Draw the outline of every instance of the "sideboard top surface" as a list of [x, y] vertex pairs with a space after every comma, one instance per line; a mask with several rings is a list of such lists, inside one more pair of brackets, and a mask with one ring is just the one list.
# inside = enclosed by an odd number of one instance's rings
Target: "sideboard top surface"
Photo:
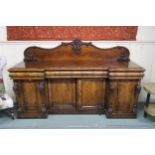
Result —
[[30, 63], [25, 62], [21, 62], [17, 64], [17, 65], [12, 68], [9, 69], [10, 73], [12, 71], [36, 71], [53, 70], [89, 70], [100, 70], [123, 71], [127, 71], [125, 70], [132, 71], [144, 71], [144, 69], [138, 65], [131, 61], [127, 62], [107, 62], [107, 63], [99, 61], [86, 61], [88, 62], [82, 61], [84, 62], [78, 61], [58, 61], [54, 61], [50, 62], [41, 62], [43, 63], [37, 62], [28, 62]]
[[131, 61], [130, 61], [129, 57], [130, 53], [128, 49], [124, 47], [119, 46], [111, 48], [101, 49], [91, 44], [93, 43], [82, 42], [79, 40], [74, 40], [73, 42], [67, 43], [63, 43], [59, 46], [55, 48], [50, 49], [46, 49], [37, 47], [31, 47], [27, 48], [24, 52], [24, 61], [9, 69], [10, 72], [23, 71], [35, 71], [56, 70], [100, 70], [121, 71], [144, 71], [144, 68], [143, 68]]

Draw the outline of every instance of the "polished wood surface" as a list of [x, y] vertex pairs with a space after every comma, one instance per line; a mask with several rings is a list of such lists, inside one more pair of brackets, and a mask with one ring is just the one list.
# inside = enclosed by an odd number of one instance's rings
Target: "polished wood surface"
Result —
[[18, 119], [19, 118], [46, 118], [47, 116], [47, 96], [45, 92], [44, 83], [44, 81], [36, 80], [28, 80], [20, 81], [14, 80], [14, 90], [16, 94], [16, 98], [18, 103], [17, 106]]
[[61, 111], [66, 110], [75, 111], [76, 101], [76, 93], [75, 82], [74, 80], [66, 79], [56, 79], [52, 80], [49, 80], [48, 84], [49, 102], [50, 111], [51, 113], [55, 113], [57, 111]]
[[137, 107], [138, 95], [140, 91], [139, 82], [139, 80], [128, 80], [122, 79], [124, 80], [110, 80], [108, 84], [109, 96], [107, 96], [107, 110], [106, 112], [108, 117], [136, 117], [136, 111]]
[[77, 103], [79, 110], [83, 110], [87, 109], [87, 110], [91, 109], [102, 110], [104, 107], [105, 89], [106, 91], [105, 87], [106, 85], [105, 80], [99, 79], [81, 79], [77, 81], [78, 100]]
[[58, 47], [51, 49], [45, 49], [37, 47], [30, 47], [25, 50], [24, 55], [24, 61], [9, 69], [10, 76], [14, 81], [14, 88], [16, 95], [18, 106], [18, 118], [31, 118], [46, 117], [48, 113], [52, 114], [59, 113], [105, 113], [109, 118], [113, 117], [114, 118], [136, 117], [136, 112], [138, 97], [140, 90], [140, 81], [144, 74], [144, 69], [130, 60], [129, 57], [130, 53], [128, 49], [124, 47], [117, 47], [106, 49], [102, 49], [94, 46], [92, 43], [82, 42], [78, 40], [74, 40], [72, 43], [63, 43]]

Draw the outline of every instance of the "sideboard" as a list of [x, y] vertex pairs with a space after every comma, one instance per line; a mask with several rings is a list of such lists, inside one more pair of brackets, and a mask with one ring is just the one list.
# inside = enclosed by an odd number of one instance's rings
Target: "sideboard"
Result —
[[10, 77], [14, 80], [14, 85], [13, 89], [16, 95], [17, 107], [17, 118], [46, 118], [50, 114], [104, 114], [109, 118], [135, 118], [137, 113], [137, 104], [140, 91], [140, 82], [144, 74], [144, 69], [133, 62], [129, 58], [130, 53], [128, 49], [120, 46], [111, 48], [104, 49], [96, 47], [90, 42], [83, 42], [79, 40], [73, 40], [75, 41], [63, 43], [56, 48], [48, 49], [37, 47], [29, 47], [24, 52], [24, 61], [9, 69]]

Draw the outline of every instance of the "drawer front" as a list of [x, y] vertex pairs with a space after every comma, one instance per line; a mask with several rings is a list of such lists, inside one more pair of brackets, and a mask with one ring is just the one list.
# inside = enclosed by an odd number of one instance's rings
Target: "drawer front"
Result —
[[16, 80], [39, 80], [44, 79], [44, 72], [10, 72], [9, 76], [13, 79]]
[[48, 78], [106, 78], [107, 76], [107, 71], [46, 71], [45, 75], [47, 79]]

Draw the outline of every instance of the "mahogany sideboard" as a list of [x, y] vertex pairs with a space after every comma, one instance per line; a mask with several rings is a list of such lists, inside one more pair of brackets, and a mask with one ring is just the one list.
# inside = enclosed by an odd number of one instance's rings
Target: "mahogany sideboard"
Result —
[[144, 74], [144, 69], [131, 61], [130, 62], [129, 56], [130, 54], [128, 49], [120, 46], [106, 49], [98, 48], [91, 43], [83, 42], [79, 40], [75, 40], [71, 42], [63, 43], [55, 48], [47, 49], [36, 47], [29, 47], [24, 52], [24, 61], [9, 69], [10, 75], [14, 82], [14, 86], [13, 88], [16, 95], [17, 107], [17, 118], [46, 118], [50, 114], [88, 114], [105, 114], [109, 118], [135, 118], [139, 93], [140, 93], [140, 82]]

